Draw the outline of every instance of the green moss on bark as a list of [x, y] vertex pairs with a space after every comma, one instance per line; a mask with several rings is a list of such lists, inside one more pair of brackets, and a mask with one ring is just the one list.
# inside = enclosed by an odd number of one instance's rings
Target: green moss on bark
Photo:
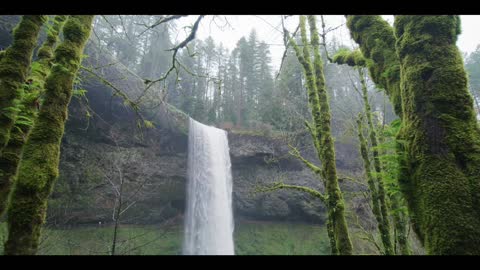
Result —
[[350, 29], [351, 37], [359, 44], [362, 55], [365, 57], [367, 66], [372, 79], [379, 88], [385, 89], [394, 108], [395, 113], [400, 116], [402, 115], [402, 107], [400, 87], [400, 64], [395, 49], [395, 38], [393, 32], [393, 28], [384, 20], [380, 16], [372, 15], [349, 15], [347, 18], [347, 27]]
[[307, 82], [308, 100], [313, 118], [313, 125], [309, 125], [317, 152], [319, 160], [322, 162], [322, 170], [321, 174], [324, 179], [327, 194], [328, 224], [328, 231], [332, 246], [332, 254], [336, 254], [347, 255], [353, 252], [345, 217], [345, 207], [343, 199], [338, 183], [338, 179], [336, 171], [334, 143], [331, 133], [331, 119], [327, 93], [325, 86], [325, 81], [322, 62], [319, 50], [319, 42], [318, 33], [314, 16], [309, 16], [308, 21], [310, 28], [311, 43], [313, 48], [313, 54], [314, 63], [311, 62], [310, 49], [306, 31], [306, 20], [305, 16], [300, 16], [300, 29], [303, 46], [303, 53], [292, 38], [289, 39], [304, 70]]
[[59, 33], [60, 33], [65, 22], [68, 16], [62, 15], [58, 15], [53, 18], [53, 23], [51, 26], [47, 31], [47, 38], [46, 40], [40, 48], [37, 54], [40, 59], [49, 59], [53, 58], [53, 54], [55, 47], [56, 44], [58, 40]]
[[33, 122], [35, 120], [40, 103], [40, 96], [44, 91], [44, 85], [46, 77], [50, 72], [50, 68], [52, 64], [53, 51], [55, 48], [59, 33], [63, 26], [66, 16], [59, 15], [54, 17], [54, 22], [50, 30], [47, 34], [47, 39], [42, 45], [37, 54], [38, 58], [31, 66], [31, 74], [28, 78], [29, 84], [24, 84], [24, 89], [19, 108], [21, 110], [18, 114], [18, 118], [11, 131], [10, 138], [7, 144], [0, 155], [0, 216], [2, 216], [7, 206], [7, 201], [11, 186], [14, 181], [23, 146], [28, 135]]
[[42, 15], [24, 15], [14, 30], [13, 39], [13, 43], [3, 54], [0, 64], [0, 153], [6, 145], [10, 137], [10, 132], [15, 120], [17, 112], [16, 107], [17, 99], [21, 96], [22, 90], [22, 85], [26, 80], [29, 69], [34, 48], [35, 48], [40, 30], [46, 20], [46, 16]]
[[335, 234], [338, 253], [342, 255], [352, 254], [353, 249], [349, 234], [345, 216], [345, 207], [344, 200], [338, 182], [338, 178], [336, 170], [336, 160], [335, 155], [334, 140], [331, 133], [331, 116], [328, 96], [326, 88], [322, 61], [319, 48], [319, 37], [316, 25], [315, 16], [309, 15], [308, 19], [310, 30], [311, 41], [314, 54], [314, 63], [316, 90], [318, 94], [319, 108], [320, 109], [319, 118], [315, 119], [316, 128], [316, 132], [322, 134], [320, 144], [321, 151], [319, 156], [322, 163], [322, 170], [324, 174], [328, 197], [329, 211], [332, 218], [333, 227]]
[[346, 64], [353, 67], [365, 67], [366, 65], [366, 61], [362, 54], [360, 50], [356, 49], [358, 50], [351, 51], [347, 49], [341, 49], [335, 54], [333, 58], [333, 62], [339, 64]]
[[388, 216], [384, 216], [381, 210], [381, 203], [380, 196], [379, 192], [375, 183], [375, 178], [371, 171], [371, 165], [367, 147], [367, 142], [363, 134], [363, 127], [362, 123], [363, 119], [362, 119], [361, 114], [357, 120], [358, 131], [358, 135], [360, 146], [360, 151], [364, 165], [365, 175], [366, 173], [368, 187], [370, 191], [372, 204], [372, 211], [374, 215], [377, 222], [377, 226], [380, 233], [385, 255], [393, 255], [393, 246], [391, 242], [390, 234], [390, 230], [388, 220]]
[[432, 254], [480, 254], [480, 217], [479, 213], [480, 193], [479, 185], [480, 173], [480, 135], [473, 107], [473, 101], [467, 87], [467, 79], [461, 56], [455, 44], [460, 28], [459, 16], [396, 16], [395, 23], [396, 48], [401, 62], [401, 82], [404, 111], [403, 124], [400, 135], [405, 141], [405, 145], [398, 145], [405, 151], [406, 157], [402, 162], [402, 175], [410, 175], [400, 183], [406, 197], [415, 230], [424, 243], [427, 253]]
[[[354, 67], [358, 70], [362, 88], [362, 96], [364, 103], [364, 110], [366, 115], [369, 128], [369, 137], [372, 147], [372, 151], [374, 162], [374, 166], [376, 174], [376, 184], [372, 182], [369, 187], [372, 194], [373, 212], [376, 218], [384, 249], [385, 255], [390, 255], [394, 254], [393, 245], [391, 240], [390, 225], [388, 213], [389, 211], [386, 200], [386, 194], [382, 177], [381, 178], [382, 173], [378, 149], [378, 141], [376, 131], [373, 122], [371, 109], [368, 97], [367, 88], [362, 67], [366, 66], [366, 61], [362, 54], [359, 50], [351, 51], [347, 49], [343, 49], [338, 51], [333, 58], [333, 62], [339, 64], [345, 64]], [[372, 177], [370, 170], [370, 162], [368, 159], [367, 151], [364, 156], [362, 153], [363, 161], [364, 159], [365, 171], [368, 167], [367, 178], [368, 179]], [[366, 151], [366, 142], [364, 147], [361, 144], [361, 151]], [[360, 128], [361, 122], [357, 122]], [[359, 131], [359, 136], [363, 136]]]
[[406, 214], [402, 209], [403, 205], [400, 193], [396, 193], [390, 196], [389, 196], [392, 207], [391, 207], [394, 212], [392, 214], [395, 231], [395, 239], [398, 245], [399, 254], [404, 255], [411, 255], [411, 251], [408, 240], [408, 234], [407, 230], [408, 226], [408, 218]]
[[8, 223], [9, 235], [5, 247], [5, 254], [35, 254], [38, 248], [41, 228], [45, 221], [48, 197], [51, 193], [58, 174], [61, 138], [64, 132], [64, 127], [67, 116], [67, 110], [72, 94], [73, 81], [80, 66], [84, 47], [89, 37], [92, 25], [93, 15], [79, 15], [77, 16], [70, 16], [66, 22], [63, 30], [64, 40], [55, 51], [54, 64], [45, 84], [46, 95], [37, 119], [25, 144], [22, 159], [19, 165], [18, 178], [13, 189], [8, 211]]
[[389, 210], [387, 203], [385, 188], [384, 182], [382, 176], [382, 172], [379, 153], [378, 150], [378, 138], [373, 119], [371, 107], [368, 98], [367, 86], [365, 81], [365, 77], [362, 69], [358, 68], [359, 74], [362, 87], [362, 96], [364, 103], [364, 109], [366, 116], [369, 129], [369, 137], [372, 148], [372, 152], [376, 177], [376, 184], [378, 188], [377, 198], [376, 198], [379, 202], [381, 218], [380, 220], [382, 224], [379, 228], [381, 234], [382, 242], [384, 246], [384, 250], [386, 255], [393, 255], [394, 253], [393, 247], [391, 239], [389, 216], [388, 214]]

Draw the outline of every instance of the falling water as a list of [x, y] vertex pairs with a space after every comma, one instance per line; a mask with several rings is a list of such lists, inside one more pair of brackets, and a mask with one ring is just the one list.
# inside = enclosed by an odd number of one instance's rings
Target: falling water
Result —
[[232, 195], [232, 178], [227, 133], [223, 130], [200, 123], [190, 118], [189, 127], [187, 206], [185, 224], [185, 237], [183, 249], [183, 254], [190, 255], [234, 255], [233, 232]]

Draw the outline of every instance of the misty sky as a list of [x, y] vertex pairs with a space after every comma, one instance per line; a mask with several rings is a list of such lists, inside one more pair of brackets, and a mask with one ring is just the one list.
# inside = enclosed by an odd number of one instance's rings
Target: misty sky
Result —
[[[201, 21], [197, 35], [197, 38], [204, 39], [210, 36], [214, 39], [217, 44], [221, 43], [231, 51], [242, 36], [248, 36], [252, 29], [255, 28], [259, 39], [271, 45], [270, 47], [273, 69], [277, 70], [284, 51], [280, 15], [220, 15], [218, 16], [207, 16]], [[478, 29], [480, 26], [480, 15], [461, 15], [462, 27], [462, 33], [459, 37], [457, 44], [462, 52], [472, 53], [480, 42], [480, 35], [478, 35]], [[326, 35], [330, 41], [334, 34], [339, 42], [352, 47], [354, 44], [350, 38], [348, 30], [345, 25]], [[338, 26], [345, 23], [345, 17], [342, 15], [325, 15], [327, 28]], [[192, 24], [198, 16], [192, 15], [179, 20], [177, 24], [177, 29], [181, 30], [181, 27]], [[286, 27], [292, 32], [298, 24], [298, 16], [293, 16], [286, 19]], [[184, 38], [186, 32], [190, 29], [185, 29], [185, 33], [180, 32], [178, 36], [173, 38], [177, 38], [177, 42]], [[386, 20], [393, 24], [393, 15], [382, 15]]]

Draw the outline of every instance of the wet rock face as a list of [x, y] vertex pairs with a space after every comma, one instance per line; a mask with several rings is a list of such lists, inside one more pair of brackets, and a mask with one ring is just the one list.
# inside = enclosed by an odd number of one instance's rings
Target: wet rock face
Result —
[[[135, 193], [134, 204], [121, 217], [127, 223], [158, 223], [183, 214], [186, 196], [188, 138], [184, 135], [171, 133], [160, 128], [147, 131], [144, 135], [142, 144], [128, 138], [134, 138], [133, 129], [115, 127], [107, 125], [100, 125], [93, 119], [88, 130], [80, 130], [78, 120], [72, 112], [62, 146], [62, 154], [59, 179], [51, 201], [50, 213], [52, 222], [57, 224], [68, 223], [113, 223], [112, 216], [117, 196], [114, 185], [120, 184], [120, 176], [114, 164], [120, 165], [124, 179], [124, 198]], [[324, 207], [319, 201], [303, 193], [282, 190], [269, 193], [255, 193], [255, 187], [281, 180], [287, 183], [308, 186], [324, 190], [319, 181], [295, 159], [289, 158], [285, 148], [280, 141], [262, 136], [229, 134], [229, 142], [232, 164], [233, 186], [233, 205], [235, 217], [263, 220], [284, 220], [318, 222], [324, 222]], [[116, 144], [109, 134], [118, 132]]]
[[[135, 115], [121, 106], [121, 99], [115, 98], [105, 107], [105, 99], [111, 99], [111, 90], [98, 84], [90, 84], [87, 95], [90, 107], [97, 114], [88, 120], [78, 100], [72, 100], [65, 135], [63, 139], [59, 180], [49, 208], [51, 219], [55, 224], [70, 223], [107, 223], [111, 222], [117, 196], [114, 185], [118, 185], [120, 180], [117, 165], [121, 167], [125, 182], [124, 197], [134, 197], [124, 205], [129, 207], [122, 215], [123, 223], [159, 223], [175, 217], [182, 218], [185, 207], [186, 193], [188, 138], [186, 134], [165, 127], [159, 122], [154, 129], [137, 130]], [[254, 188], [277, 181], [295, 185], [303, 185], [323, 191], [323, 186], [318, 178], [298, 160], [290, 156], [285, 142], [280, 139], [257, 134], [229, 132], [228, 137], [232, 164], [233, 186], [233, 206], [235, 218], [245, 218], [259, 220], [299, 221], [321, 223], [325, 222], [325, 207], [319, 200], [301, 192], [286, 190], [281, 190], [268, 193], [256, 193]], [[338, 144], [337, 153], [337, 164], [339, 169], [348, 170], [354, 167], [351, 158], [351, 147]], [[306, 136], [301, 147], [302, 156], [316, 163], [316, 155]]]
[[[48, 223], [58, 225], [88, 223], [112, 224], [119, 183], [124, 182], [122, 223], [138, 224], [157, 223], [176, 217], [182, 217], [185, 208], [186, 192], [188, 138], [183, 128], [174, 128], [186, 123], [185, 116], [169, 107], [160, 107], [153, 118], [156, 128], [141, 131], [137, 129], [137, 120], [133, 111], [125, 106], [119, 97], [112, 97], [112, 91], [97, 79], [80, 72], [83, 86], [87, 91], [88, 106], [93, 113], [91, 118], [87, 116], [85, 103], [74, 97], [69, 108], [69, 115], [61, 151], [60, 175], [49, 203]], [[284, 142], [267, 136], [229, 132], [228, 137], [231, 156], [233, 180], [233, 205], [235, 218], [245, 218], [263, 220], [285, 220], [323, 223], [325, 219], [325, 208], [317, 199], [297, 191], [283, 190], [267, 193], [255, 193], [255, 187], [277, 181], [295, 185], [303, 185], [323, 191], [321, 182], [302, 163], [288, 155], [288, 148]], [[90, 67], [103, 66], [100, 73], [134, 100], [143, 92], [144, 82], [120, 65], [105, 65], [114, 61], [97, 49], [91, 41], [85, 50], [88, 55], [83, 64]], [[359, 167], [356, 146], [337, 144], [337, 165], [339, 170], [354, 170]], [[19, 16], [5, 16], [5, 23], [0, 23], [0, 46], [7, 47], [11, 41], [8, 33], [18, 20]], [[307, 134], [301, 151], [304, 157], [316, 163], [316, 157]], [[347, 189], [356, 189], [347, 184]]]

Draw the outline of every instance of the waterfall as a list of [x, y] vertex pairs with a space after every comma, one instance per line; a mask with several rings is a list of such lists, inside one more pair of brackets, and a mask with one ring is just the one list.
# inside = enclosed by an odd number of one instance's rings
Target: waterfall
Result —
[[187, 204], [185, 218], [185, 235], [183, 249], [183, 255], [234, 255], [233, 232], [234, 227], [232, 209], [232, 184], [231, 167], [227, 134], [224, 130], [205, 125], [190, 118], [189, 123]]

